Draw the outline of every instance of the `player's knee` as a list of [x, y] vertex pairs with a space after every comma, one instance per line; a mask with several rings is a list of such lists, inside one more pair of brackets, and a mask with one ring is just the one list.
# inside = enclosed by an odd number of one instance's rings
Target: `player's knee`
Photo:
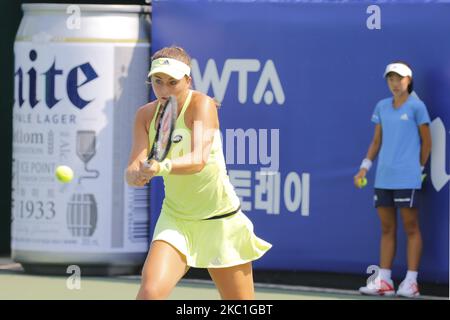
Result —
[[222, 286], [219, 291], [222, 299], [225, 300], [254, 300], [255, 298], [253, 285], [249, 284], [246, 286], [239, 286], [237, 285], [233, 287], [227, 286]]
[[395, 236], [396, 234], [396, 226], [391, 224], [382, 224], [381, 227], [382, 234], [385, 236]]
[[146, 285], [142, 285], [139, 291], [138, 296], [137, 298], [141, 300], [161, 300], [166, 298], [167, 296], [166, 290], [162, 290], [164, 289], [160, 287], [161, 286], [150, 284]]
[[255, 299], [254, 294], [253, 292], [234, 292], [232, 293], [223, 293], [221, 294], [221, 298], [224, 300], [253, 300]]
[[404, 223], [404, 229], [407, 236], [415, 236], [418, 234], [420, 234], [420, 230], [419, 225], [416, 221], [412, 221], [410, 222]]

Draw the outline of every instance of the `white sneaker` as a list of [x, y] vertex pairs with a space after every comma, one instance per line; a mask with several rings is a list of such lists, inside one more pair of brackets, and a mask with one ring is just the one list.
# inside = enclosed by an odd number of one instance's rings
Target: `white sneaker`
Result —
[[377, 277], [376, 279], [368, 283], [366, 286], [359, 288], [359, 292], [362, 294], [366, 295], [379, 296], [391, 296], [395, 295], [394, 283], [391, 279], [387, 279], [387, 280]]
[[418, 284], [416, 281], [410, 281], [405, 280], [401, 282], [401, 283], [398, 290], [397, 291], [396, 295], [399, 296], [410, 298], [418, 297], [420, 294]]

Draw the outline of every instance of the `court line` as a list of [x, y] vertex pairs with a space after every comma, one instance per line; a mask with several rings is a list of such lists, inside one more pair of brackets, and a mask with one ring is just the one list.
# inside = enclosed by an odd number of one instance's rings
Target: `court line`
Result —
[[22, 269], [22, 268], [21, 264], [17, 263], [12, 263], [14, 264], [8, 264], [0, 265], [0, 270], [9, 270], [18, 269]]
[[[293, 285], [275, 284], [259, 283], [254, 283], [255, 288], [276, 290], [287, 291], [294, 293], [307, 293], [330, 294], [352, 296], [356, 296], [370, 298], [371, 296], [364, 296], [360, 294], [358, 290], [350, 290], [330, 288], [316, 287], [303, 286]], [[196, 279], [182, 279], [180, 282], [196, 284], [208, 284], [214, 286], [214, 282], [210, 280]], [[429, 300], [447, 300], [449, 299], [444, 297], [430, 296], [426, 296], [422, 295], [414, 299]], [[373, 299], [383, 298], [398, 299], [405, 299], [407, 298], [393, 297], [383, 297], [373, 296]]]
[[[349, 296], [361, 296], [358, 290], [350, 290], [319, 287], [315, 287], [292, 285], [278, 284], [258, 283], [254, 283], [255, 289], [264, 289], [284, 291], [286, 293], [291, 293], [295, 294], [304, 293], [331, 294]], [[195, 284], [206, 285], [214, 287], [215, 286], [213, 280], [197, 279], [181, 279], [179, 284]], [[9, 264], [0, 264], [0, 270], [24, 271], [20, 263], [11, 263]], [[142, 276], [136, 275], [129, 276], [120, 276], [103, 278], [102, 280], [126, 279], [139, 281]], [[428, 296], [422, 295], [414, 299], [425, 300], [450, 300], [446, 297]], [[372, 299], [385, 298], [381, 297], [373, 296]], [[404, 299], [406, 298], [390, 297], [396, 299]], [[371, 298], [369, 296], [363, 296], [365, 297]]]

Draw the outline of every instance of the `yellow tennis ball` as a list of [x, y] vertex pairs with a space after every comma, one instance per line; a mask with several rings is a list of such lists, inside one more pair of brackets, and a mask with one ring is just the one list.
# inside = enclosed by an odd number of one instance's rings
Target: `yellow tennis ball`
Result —
[[367, 180], [364, 176], [363, 178], [359, 179], [359, 187], [362, 188], [366, 186], [367, 184]]
[[63, 165], [61, 165], [56, 168], [56, 176], [59, 181], [63, 183], [67, 183], [71, 181], [72, 180], [74, 175], [73, 171], [70, 167]]

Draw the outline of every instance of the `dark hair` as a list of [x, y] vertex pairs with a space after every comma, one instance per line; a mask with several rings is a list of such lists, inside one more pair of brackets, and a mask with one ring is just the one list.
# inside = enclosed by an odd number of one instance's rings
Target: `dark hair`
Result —
[[[410, 85], [409, 83], [407, 90], [410, 95], [413, 90], [414, 85], [413, 84], [413, 80], [412, 76], [410, 80]], [[407, 63], [403, 61], [399, 60], [395, 61], [391, 63], [400, 63], [405, 65], [411, 69], [412, 70], [411, 66]]]

